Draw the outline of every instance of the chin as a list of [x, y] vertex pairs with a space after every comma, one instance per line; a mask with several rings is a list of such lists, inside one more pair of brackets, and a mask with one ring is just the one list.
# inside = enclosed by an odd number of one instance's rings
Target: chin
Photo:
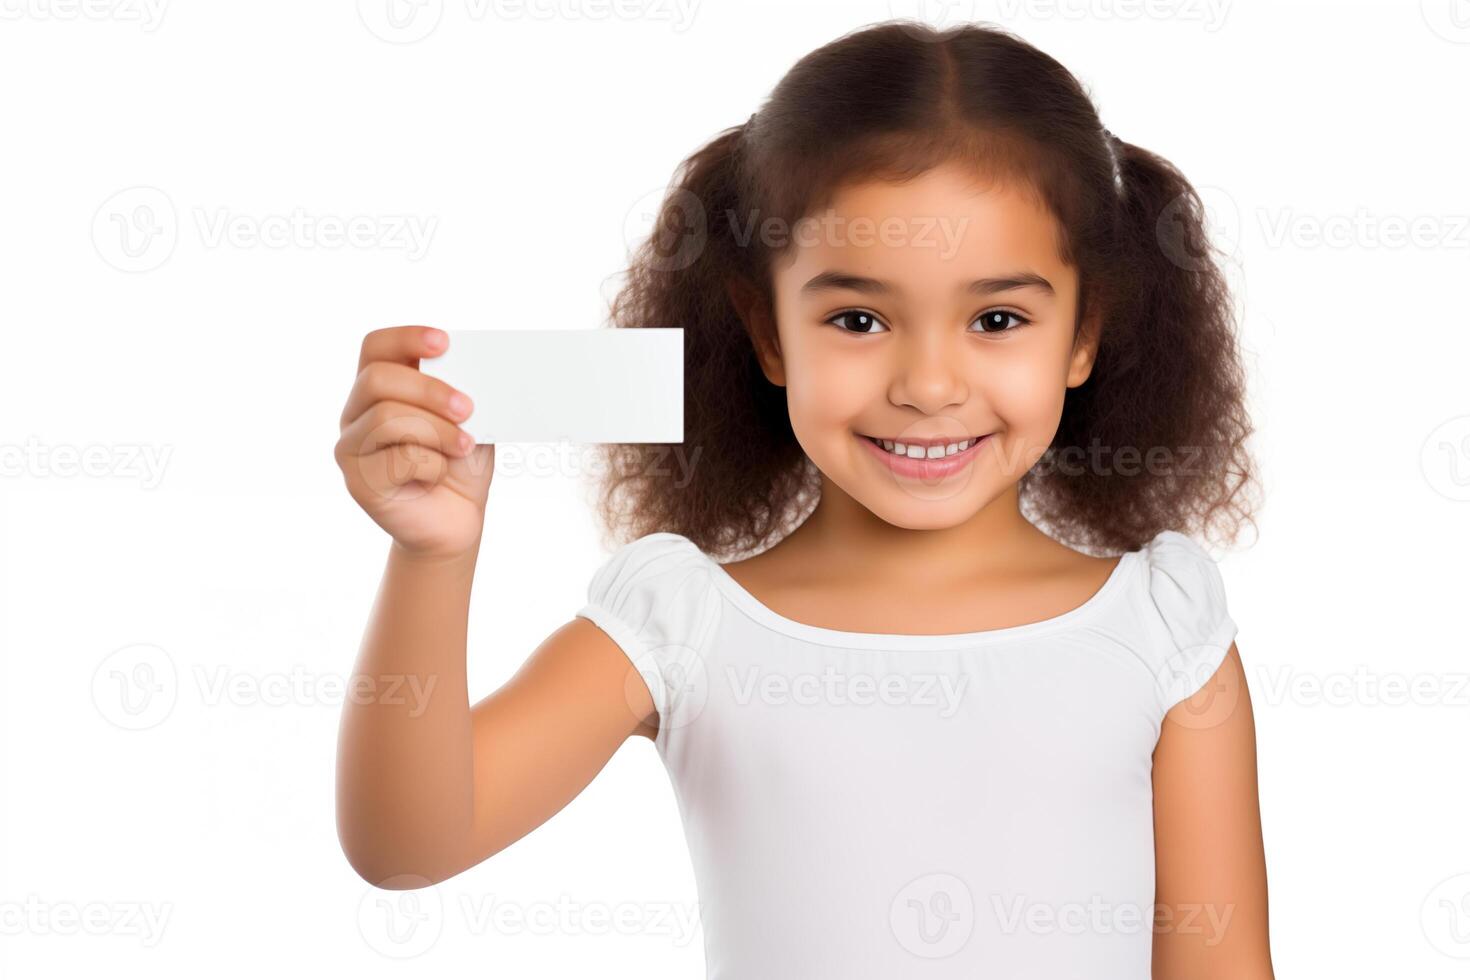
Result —
[[890, 524], [912, 530], [941, 530], [963, 525], [976, 515], [984, 506], [975, 504], [967, 494], [944, 500], [928, 501], [916, 499], [896, 506], [888, 505], [875, 501], [868, 507], [872, 512]]
[[966, 523], [995, 498], [996, 494], [981, 492], [975, 477], [967, 481], [950, 481], [954, 486], [913, 484], [901, 483], [893, 479], [849, 472], [843, 481], [834, 480], [847, 494], [881, 520], [893, 526], [913, 530], [943, 530]]

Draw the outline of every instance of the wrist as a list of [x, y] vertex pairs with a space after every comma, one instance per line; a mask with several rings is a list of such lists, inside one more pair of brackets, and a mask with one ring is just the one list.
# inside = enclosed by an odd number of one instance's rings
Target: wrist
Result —
[[446, 551], [430, 548], [411, 548], [394, 539], [390, 543], [389, 562], [402, 567], [431, 572], [455, 572], [472, 571], [476, 563], [478, 554], [478, 543], [471, 549]]

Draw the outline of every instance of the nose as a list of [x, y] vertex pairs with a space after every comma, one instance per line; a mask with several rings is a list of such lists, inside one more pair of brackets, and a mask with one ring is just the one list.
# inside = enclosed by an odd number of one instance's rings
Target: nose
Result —
[[965, 357], [960, 344], [954, 343], [954, 338], [943, 336], [946, 331], [930, 331], [916, 330], [910, 332], [899, 347], [889, 392], [890, 402], [900, 406], [911, 406], [926, 415], [936, 415], [947, 409], [963, 404], [969, 397], [969, 387], [963, 373]]

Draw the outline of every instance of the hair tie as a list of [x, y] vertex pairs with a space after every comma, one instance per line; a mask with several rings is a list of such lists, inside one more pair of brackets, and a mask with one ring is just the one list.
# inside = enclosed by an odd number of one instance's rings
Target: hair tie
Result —
[[758, 113], [753, 112], [745, 122], [737, 128], [736, 136], [737, 146], [743, 148], [747, 146], [751, 140], [751, 135], [754, 122]]
[[1124, 182], [1121, 169], [1121, 163], [1118, 148], [1123, 142], [1105, 126], [1102, 130], [1105, 138], [1105, 147], [1111, 161], [1113, 180], [1116, 189], [1121, 196], [1124, 190]]

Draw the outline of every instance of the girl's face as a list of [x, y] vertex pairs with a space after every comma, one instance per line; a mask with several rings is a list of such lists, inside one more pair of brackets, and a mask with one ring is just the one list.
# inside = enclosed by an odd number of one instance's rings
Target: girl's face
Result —
[[[1058, 258], [1056, 225], [1049, 213], [1017, 190], [1000, 183], [983, 184], [956, 165], [945, 164], [906, 184], [868, 182], [842, 190], [827, 210], [792, 229], [791, 250], [773, 270], [779, 350], [762, 355], [767, 378], [787, 388], [788, 409], [797, 440], [826, 478], [889, 524], [915, 529], [946, 528], [965, 521], [1013, 486], [1049, 445], [1060, 421], [1065, 389], [1083, 383], [1090, 371], [1096, 343], [1074, 340], [1078, 285], [1075, 270]], [[904, 456], [877, 443], [903, 443]]]

